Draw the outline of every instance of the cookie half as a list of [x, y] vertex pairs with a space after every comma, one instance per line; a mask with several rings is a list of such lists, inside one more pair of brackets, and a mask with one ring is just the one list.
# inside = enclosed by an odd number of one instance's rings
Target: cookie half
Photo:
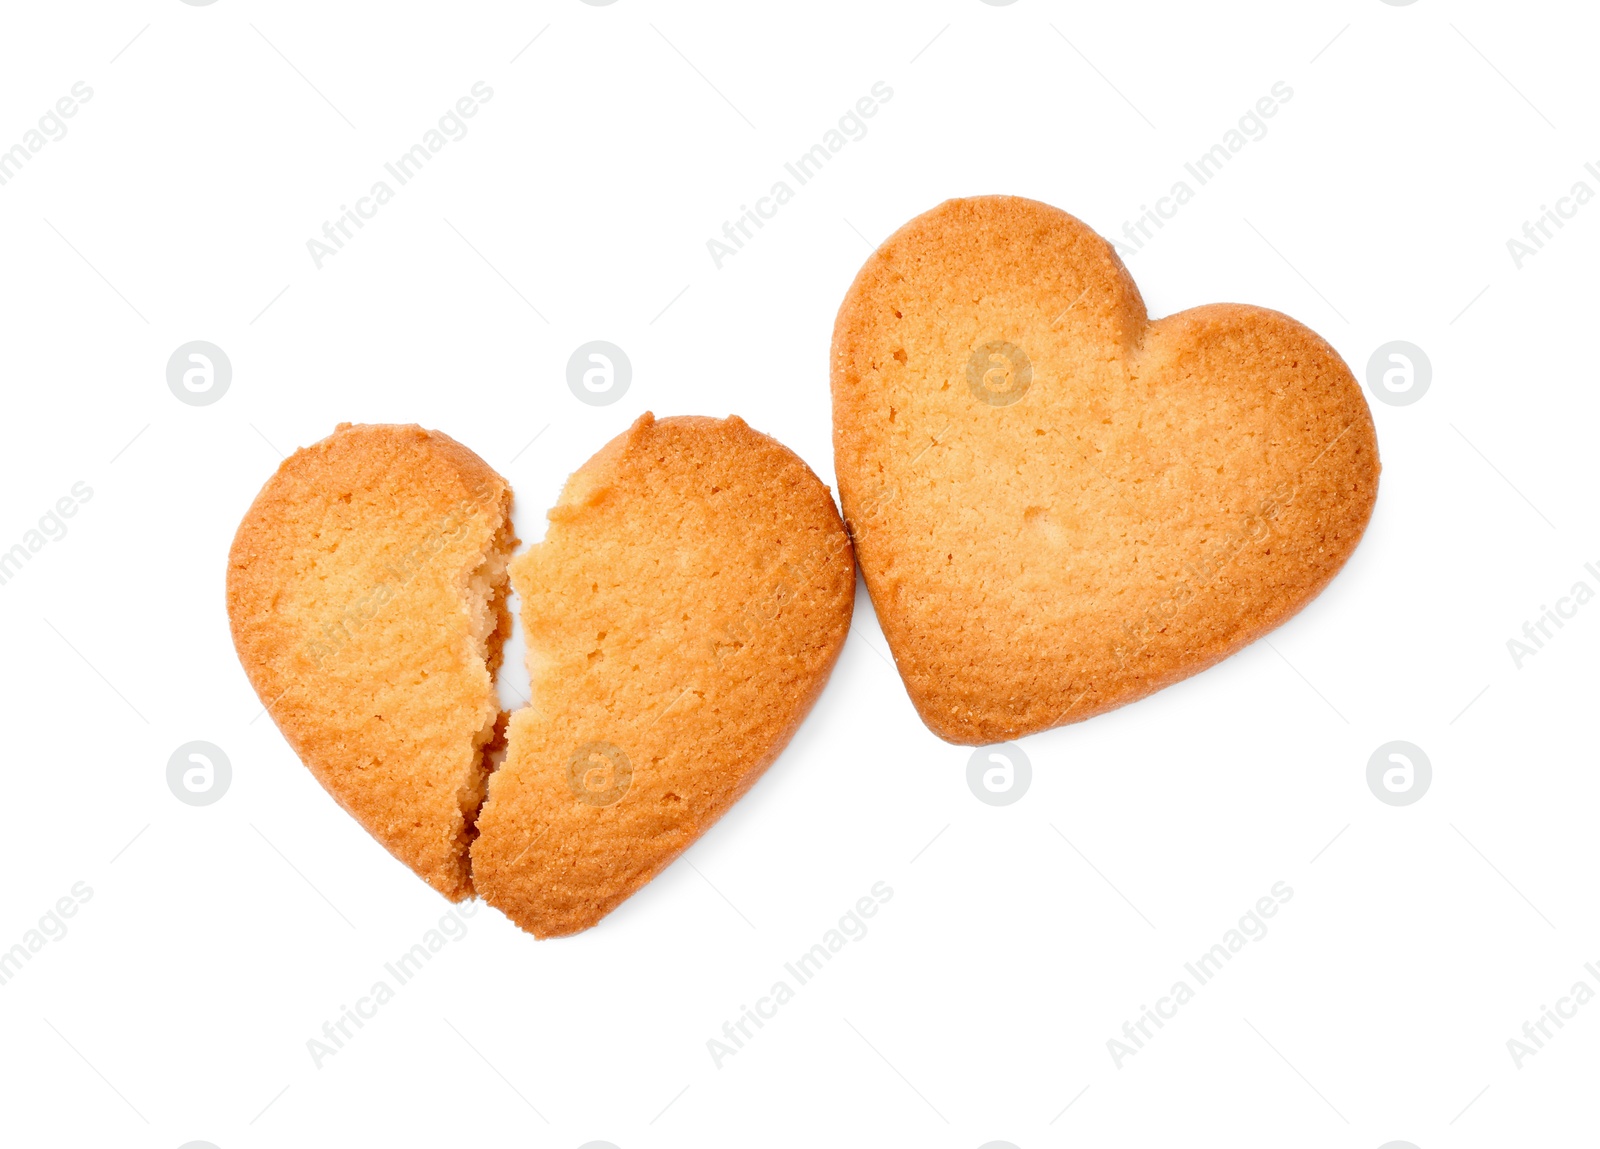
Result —
[[229, 557], [226, 600], [235, 645], [250, 682], [286, 739], [324, 788], [389, 851], [452, 901], [473, 893], [468, 854], [487, 776], [485, 755], [500, 713], [492, 679], [511, 620], [505, 604], [508, 559], [514, 545], [508, 484], [475, 454], [446, 435], [411, 426], [341, 424], [333, 435], [288, 457], [258, 495], [238, 529]]
[[912, 701], [930, 730], [953, 743], [994, 743], [1100, 714], [1203, 670], [1284, 622], [1322, 590], [1354, 550], [1372, 513], [1380, 472], [1374, 424], [1361, 390], [1340, 356], [1314, 332], [1279, 312], [1234, 303], [1200, 307], [1150, 323], [1136, 285], [1108, 243], [1066, 212], [1029, 199], [991, 196], [949, 201], [906, 224], [873, 253], [852, 284], [837, 315], [831, 361], [836, 469], [843, 508], [875, 608]]
[[593, 925], [670, 863], [738, 800], [782, 750], [819, 694], [845, 642], [854, 603], [852, 548], [828, 490], [796, 454], [737, 419], [654, 418], [647, 414], [574, 473], [549, 516], [548, 538], [519, 556], [510, 567], [527, 640], [532, 702], [511, 716], [505, 761], [492, 776], [471, 855], [477, 892], [522, 927], [542, 937], [570, 934]]

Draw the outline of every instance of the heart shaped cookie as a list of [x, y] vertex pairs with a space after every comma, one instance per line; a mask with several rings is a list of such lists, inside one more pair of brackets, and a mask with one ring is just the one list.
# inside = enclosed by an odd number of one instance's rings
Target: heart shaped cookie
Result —
[[504, 601], [507, 559], [515, 542], [509, 519], [511, 488], [476, 455], [447, 436], [412, 426], [341, 426], [332, 436], [287, 458], [264, 487], [240, 524], [229, 557], [226, 600], [236, 649], [252, 685], [289, 743], [327, 791], [390, 852], [453, 901], [473, 893], [467, 854], [487, 775], [485, 756], [500, 712], [492, 678], [510, 622]]
[[511, 716], [505, 761], [492, 776], [470, 857], [477, 891], [519, 925], [541, 937], [573, 933], [592, 925], [659, 872], [735, 803], [783, 748], [822, 689], [847, 635], [855, 593], [851, 545], [827, 489], [795, 454], [736, 419], [674, 418], [657, 421], [647, 414], [575, 472], [551, 512], [547, 538], [515, 559], [510, 568], [527, 640], [532, 702]]
[[1108, 243], [1066, 212], [1023, 198], [992, 196], [949, 201], [905, 225], [873, 253], [852, 284], [837, 315], [831, 360], [836, 468], [844, 512], [871, 597], [911, 698], [929, 729], [952, 743], [992, 743], [1080, 720], [1143, 697], [1212, 665], [1287, 620], [1319, 593], [1352, 553], [1371, 515], [1380, 474], [1374, 426], [1361, 390], [1338, 354], [1315, 333], [1278, 312], [1241, 305], [1209, 305], [1151, 322], [1131, 277]]
[[[412, 426], [339, 426], [334, 435], [286, 459], [243, 518], [229, 557], [227, 602], [236, 648], [251, 683], [295, 751], [331, 795], [395, 856], [453, 901], [478, 893], [539, 937], [568, 934], [592, 925], [669, 863], [742, 795], [781, 751], [820, 692], [845, 641], [853, 606], [855, 562], [830, 493], [795, 454], [740, 421], [646, 416], [570, 477], [544, 542], [511, 562], [510, 487], [477, 456], [449, 437]], [[511, 620], [504, 601], [509, 577], [522, 597], [534, 702], [510, 716], [508, 745], [495, 738], [500, 713], [492, 679]]]

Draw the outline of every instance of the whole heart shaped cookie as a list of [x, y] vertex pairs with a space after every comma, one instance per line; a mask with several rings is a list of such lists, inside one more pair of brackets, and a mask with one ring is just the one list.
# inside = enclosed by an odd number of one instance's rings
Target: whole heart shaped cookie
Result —
[[487, 772], [485, 756], [500, 710], [491, 677], [511, 621], [504, 602], [507, 560], [515, 541], [509, 520], [510, 487], [476, 455], [447, 436], [413, 426], [341, 425], [333, 435], [288, 457], [264, 487], [240, 524], [228, 559], [227, 604], [236, 649], [253, 687], [291, 746], [328, 792], [389, 851], [453, 901], [473, 892], [467, 856]]
[[1109, 244], [1078, 220], [1048, 205], [1012, 196], [948, 201], [902, 227], [868, 259], [837, 313], [831, 361], [837, 475], [843, 507], [870, 595], [913, 703], [932, 731], [953, 743], [992, 743], [1091, 717], [1197, 673], [1284, 622], [1321, 591], [1352, 553], [1371, 515], [1380, 474], [1374, 426], [1361, 390], [1336, 352], [1316, 334], [1279, 312], [1233, 304], [1202, 306], [1151, 323], [1135, 284]]
[[655, 422], [648, 414], [573, 474], [550, 518], [548, 535], [511, 564], [527, 640], [532, 702], [512, 715], [505, 761], [492, 776], [471, 854], [475, 888], [515, 922], [539, 936], [568, 934], [592, 925], [667, 865], [737, 801], [785, 745], [817, 697], [845, 641], [853, 608], [854, 563], [848, 538], [826, 487], [795, 454], [736, 419], [673, 418]]

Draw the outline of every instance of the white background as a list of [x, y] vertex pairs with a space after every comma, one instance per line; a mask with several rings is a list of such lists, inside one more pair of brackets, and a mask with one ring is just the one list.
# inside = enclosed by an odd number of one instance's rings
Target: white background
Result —
[[[0, 814], [0, 948], [16, 942], [78, 881], [94, 895], [0, 993], [0, 1138], [27, 1145], [583, 1145], [1107, 1145], [1487, 1146], [1591, 1143], [1600, 1004], [1589, 1004], [1519, 1070], [1505, 1044], [1600, 960], [1594, 713], [1600, 606], [1591, 605], [1518, 670], [1505, 643], [1596, 562], [1593, 329], [1600, 204], [1590, 204], [1519, 271], [1505, 243], [1600, 160], [1592, 6], [1474, 2], [1130, 5], [944, 0], [897, 4], [352, 4], [124, 2], [8, 5], [0, 32], [0, 147], [10, 147], [80, 79], [94, 96], [0, 193], [5, 430], [0, 466], [0, 550], [81, 480], [94, 496], [0, 593], [8, 789]], [[1279, 307], [1324, 333], [1363, 379], [1374, 348], [1404, 338], [1427, 351], [1434, 383], [1414, 406], [1373, 404], [1385, 472], [1371, 529], [1345, 571], [1302, 616], [1219, 667], [1125, 710], [1023, 741], [1035, 775], [1020, 802], [994, 809], [967, 790], [968, 750], [935, 740], [909, 706], [864, 592], [834, 679], [793, 744], [757, 788], [678, 863], [588, 934], [540, 944], [489, 909], [319, 1069], [306, 1045], [447, 909], [323, 794], [261, 712], [230, 647], [223, 602], [224, 555], [239, 518], [281, 455], [350, 421], [422, 423], [462, 439], [515, 484], [521, 537], [535, 540], [564, 476], [640, 413], [738, 415], [785, 441], [832, 483], [826, 348], [837, 303], [872, 244], [946, 197], [997, 191], [1034, 196], [1115, 235], [1279, 80], [1295, 92], [1278, 117], [1130, 263], [1154, 316], [1215, 299]], [[444, 151], [320, 271], [305, 244], [480, 79], [495, 96]], [[720, 1070], [705, 1045], [879, 880], [895, 890], [870, 927]], [[894, 97], [830, 165], [719, 271], [705, 243], [880, 80]], [[1119, 1070], [1106, 1045], [1279, 880], [1295, 891], [1269, 929]], [[1434, 763], [1431, 790], [1408, 808], [1381, 804], [1364, 781], [1368, 756], [1393, 738], [1417, 743]], [[591, 408], [567, 390], [566, 357], [591, 338], [623, 346], [635, 376], [621, 403]], [[235, 376], [219, 403], [187, 407], [165, 385], [167, 356], [194, 338], [222, 346]], [[164, 781], [171, 751], [198, 738], [227, 751], [234, 781], [214, 806], [181, 805]]]

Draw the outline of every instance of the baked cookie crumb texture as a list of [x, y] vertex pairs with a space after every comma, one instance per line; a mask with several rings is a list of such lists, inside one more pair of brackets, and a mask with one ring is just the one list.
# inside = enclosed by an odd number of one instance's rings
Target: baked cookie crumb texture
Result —
[[532, 703], [512, 715], [505, 762], [492, 776], [471, 858], [477, 891], [519, 925], [542, 937], [569, 934], [594, 924], [668, 864], [734, 804], [777, 756], [816, 699], [843, 645], [854, 605], [854, 562], [848, 537], [827, 489], [794, 453], [737, 419], [671, 418], [657, 421], [647, 414], [574, 473], [549, 516], [548, 536], [511, 564], [528, 648]]
[[486, 752], [500, 714], [492, 677], [511, 623], [505, 600], [508, 560], [516, 543], [510, 521], [511, 487], [476, 455], [447, 436], [412, 426], [340, 424], [333, 435], [288, 457], [260, 493], [239, 527], [228, 560], [227, 603], [235, 646], [251, 683], [292, 748], [331, 795], [395, 856], [453, 901], [473, 894], [468, 856], [487, 776]]
[[1109, 244], [1066, 212], [1024, 198], [989, 196], [947, 202], [906, 224], [867, 260], [838, 310], [831, 358], [836, 468], [844, 511], [870, 593], [911, 699], [929, 728], [948, 741], [973, 744], [997, 742], [1082, 719], [1132, 701], [1215, 663], [1286, 620], [1319, 592], [1349, 557], [1370, 518], [1380, 473], [1373, 419], [1356, 382], [1338, 354], [1314, 332], [1279, 312], [1236, 304], [1207, 305], [1150, 323], [1136, 286]]

